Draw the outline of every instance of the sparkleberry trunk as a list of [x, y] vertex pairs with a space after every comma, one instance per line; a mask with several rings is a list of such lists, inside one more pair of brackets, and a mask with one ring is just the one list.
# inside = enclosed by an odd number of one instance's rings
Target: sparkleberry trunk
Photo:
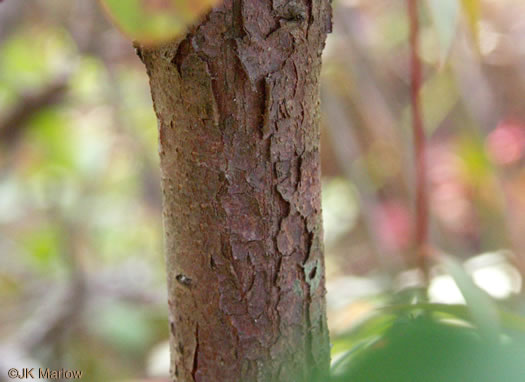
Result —
[[308, 381], [311, 375], [327, 376], [329, 364], [329, 341], [326, 319], [320, 188], [319, 121], [319, 78], [322, 52], [327, 34], [332, 29], [330, 0], [226, 0], [181, 39], [157, 48], [138, 48], [147, 68], [160, 132], [160, 152], [164, 201], [164, 221], [171, 333], [172, 374], [175, 381], [223, 382], [280, 381]]

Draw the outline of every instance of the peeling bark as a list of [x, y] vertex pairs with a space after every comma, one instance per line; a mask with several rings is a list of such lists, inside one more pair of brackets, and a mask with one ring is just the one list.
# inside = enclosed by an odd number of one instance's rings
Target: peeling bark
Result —
[[329, 363], [329, 342], [325, 314], [324, 269], [320, 196], [319, 113], [319, 72], [325, 39], [331, 28], [330, 0], [226, 0], [185, 36], [174, 42], [155, 49], [138, 48], [147, 68], [160, 132], [160, 152], [164, 201], [164, 220], [169, 298], [173, 379], [177, 381], [287, 381], [306, 381], [309, 375], [327, 375]]

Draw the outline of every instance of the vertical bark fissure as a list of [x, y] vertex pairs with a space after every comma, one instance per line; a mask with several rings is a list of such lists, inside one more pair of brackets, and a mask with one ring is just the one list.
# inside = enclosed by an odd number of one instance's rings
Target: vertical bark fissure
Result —
[[177, 381], [306, 381], [307, 374], [326, 375], [329, 364], [329, 346], [326, 325], [319, 164], [319, 77], [322, 51], [326, 35], [331, 28], [329, 0], [226, 0], [183, 38], [161, 47], [141, 50], [149, 74], [153, 101], [159, 124], [167, 272], [172, 326], [172, 370]]
[[193, 360], [192, 372], [191, 373], [193, 380], [196, 381], [196, 374], [198, 366], [199, 348], [199, 328], [198, 323], [195, 332], [196, 343], [194, 351]]

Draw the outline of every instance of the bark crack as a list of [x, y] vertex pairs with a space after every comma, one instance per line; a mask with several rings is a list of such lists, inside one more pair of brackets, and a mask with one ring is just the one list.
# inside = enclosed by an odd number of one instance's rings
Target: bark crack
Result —
[[196, 376], [198, 368], [198, 360], [200, 347], [199, 336], [199, 326], [197, 322], [196, 326], [195, 335], [195, 340], [196, 342], [194, 351], [193, 356], [193, 361], [191, 375], [193, 379], [193, 381], [197, 382]]

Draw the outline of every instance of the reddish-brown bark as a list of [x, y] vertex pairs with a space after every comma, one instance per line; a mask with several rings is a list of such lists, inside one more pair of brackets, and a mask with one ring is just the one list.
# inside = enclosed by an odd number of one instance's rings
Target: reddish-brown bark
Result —
[[227, 0], [180, 40], [158, 48], [139, 49], [149, 74], [153, 100], [159, 124], [171, 330], [172, 372], [176, 381], [306, 381], [309, 374], [325, 375], [329, 365], [329, 342], [325, 314], [325, 296], [320, 195], [319, 131], [319, 74], [325, 38], [331, 27], [330, 0]]

